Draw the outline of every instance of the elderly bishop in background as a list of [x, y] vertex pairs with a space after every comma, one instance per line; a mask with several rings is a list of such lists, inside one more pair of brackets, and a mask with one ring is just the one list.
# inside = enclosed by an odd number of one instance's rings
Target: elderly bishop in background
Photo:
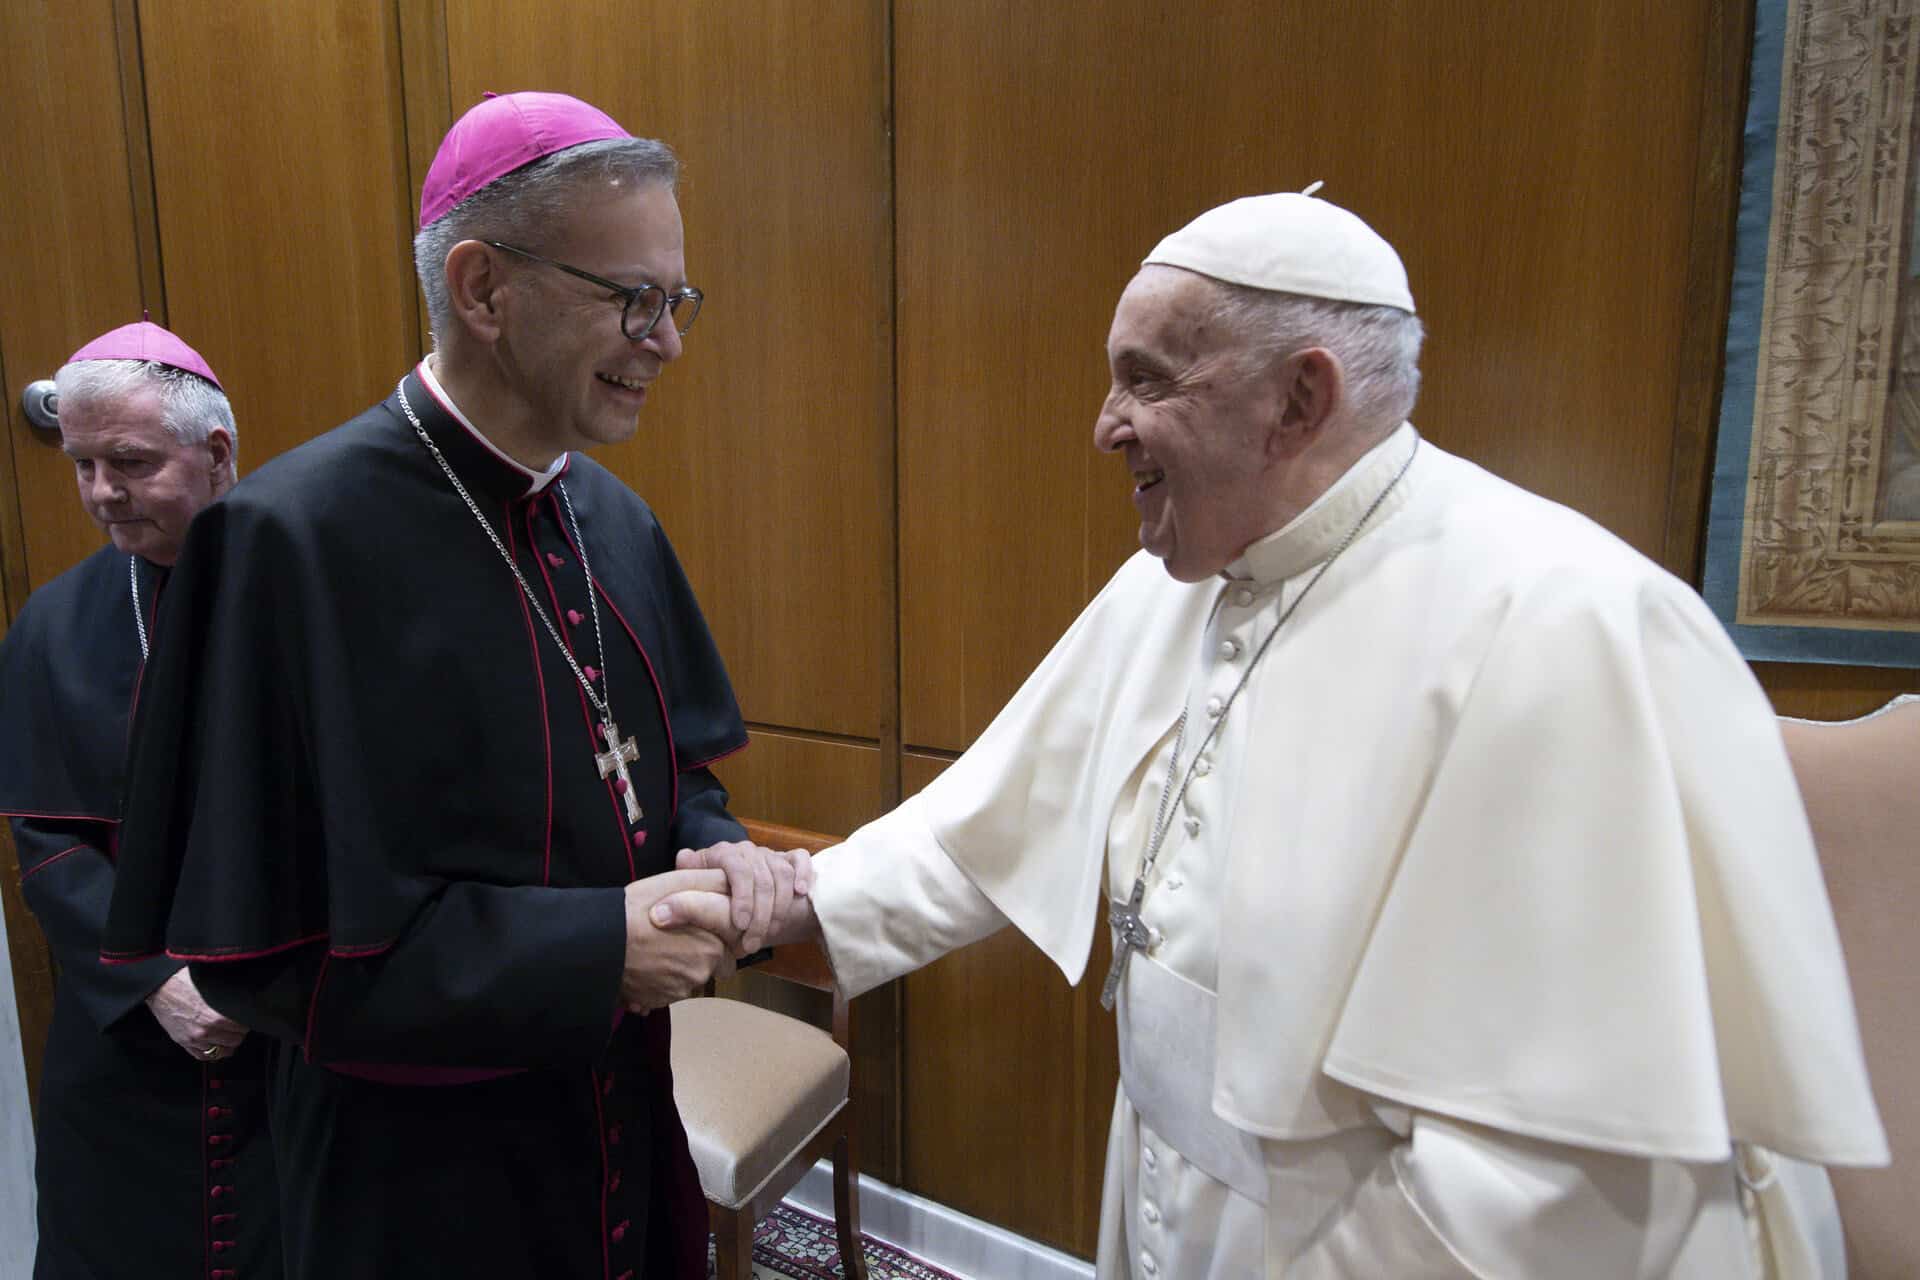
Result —
[[127, 965], [104, 965], [98, 952], [116, 879], [129, 718], [147, 667], [158, 602], [192, 520], [235, 483], [237, 427], [228, 397], [207, 361], [177, 335], [148, 320], [114, 328], [83, 345], [56, 373], [61, 444], [74, 469], [78, 499], [111, 542], [33, 593], [0, 646], [0, 812], [8, 816], [20, 860], [22, 889], [60, 966], [36, 1118], [37, 1280], [106, 1276], [280, 1275], [274, 1150], [266, 1132], [265, 1047], [246, 1027], [209, 1007], [182, 961], [162, 956]]
[[[1746, 1277], [1818, 1265], [1819, 1240], [1791, 1239], [1797, 1200], [1750, 1238], [1735, 1146], [1752, 1142], [1824, 1164], [1887, 1160], [1821, 876], [1771, 709], [1748, 669], [1696, 594], [1591, 521], [1436, 448], [1410, 425], [1422, 331], [1398, 255], [1356, 216], [1307, 195], [1270, 195], [1215, 208], [1157, 246], [1120, 298], [1107, 345], [1113, 381], [1094, 438], [1131, 471], [1144, 551], [1124, 565], [971, 750], [923, 793], [818, 859], [813, 905], [842, 983], [859, 993], [1013, 922], [1074, 981], [1087, 963], [1098, 889], [1110, 898], [1122, 1078], [1111, 1131], [1099, 1259], [1103, 1278]], [[1825, 1176], [1802, 1168], [1816, 1211]]]

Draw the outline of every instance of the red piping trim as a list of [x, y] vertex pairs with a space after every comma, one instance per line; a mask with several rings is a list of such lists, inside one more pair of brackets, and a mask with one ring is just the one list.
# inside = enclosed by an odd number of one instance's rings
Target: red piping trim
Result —
[[[516, 591], [529, 639], [530, 655], [539, 693], [539, 706], [546, 760], [546, 809], [543, 833], [543, 886], [550, 885], [554, 801], [553, 760], [551, 728], [537, 637], [534, 631], [531, 611], [523, 593]], [[508, 530], [509, 548], [517, 560], [517, 543], [510, 505], [504, 522]], [[537, 564], [539, 557], [535, 545], [530, 552]], [[531, 525], [529, 536], [531, 545]]]
[[367, 958], [385, 953], [394, 946], [396, 940], [391, 939], [380, 943], [341, 947], [330, 947], [328, 954], [331, 958], [352, 959]]
[[303, 1058], [310, 1063], [314, 1060], [312, 1048], [314, 1033], [321, 993], [330, 963], [333, 957], [330, 951], [323, 958], [310, 995], [309, 1008], [302, 1043]]
[[24, 868], [21, 872], [22, 883], [27, 878], [37, 873], [53, 863], [58, 861], [79, 850], [94, 847], [83, 843], [74, 845], [39, 862], [30, 868]]
[[[202, 953], [186, 952], [168, 948], [164, 952], [169, 958], [191, 962], [221, 962], [240, 961], [261, 958], [327, 939], [330, 935], [323, 931], [310, 935], [267, 947], [250, 950], [226, 949]], [[160, 953], [143, 953], [148, 956]]]
[[611, 1267], [608, 1245], [607, 1202], [609, 1171], [609, 1159], [606, 1144], [606, 1128], [599, 1071], [590, 1070], [596, 1115], [596, 1135], [599, 1142], [602, 1165], [602, 1176], [600, 1190], [600, 1239], [602, 1244], [603, 1266], [603, 1278], [610, 1273]]
[[706, 767], [744, 751], [750, 746], [750, 741], [743, 741], [722, 751], [715, 755], [700, 761], [690, 763], [680, 766], [682, 771], [689, 771]]
[[0, 817], [49, 820], [94, 822], [110, 826], [120, 826], [121, 819], [88, 814], [66, 813], [21, 809], [0, 809]]
[[[630, 827], [625, 816], [623, 800], [613, 788], [614, 776], [602, 779], [628, 865], [628, 881], [637, 880]], [[533, 504], [529, 504], [527, 517], [530, 553], [540, 571], [549, 595], [549, 601], [557, 616], [560, 612], [560, 600], [543, 557], [539, 555], [533, 534]], [[590, 749], [596, 745], [592, 712], [584, 691], [576, 682], [576, 693]], [[557, 500], [549, 494], [543, 495], [552, 509], [551, 517], [564, 536], [565, 530]], [[563, 631], [569, 651], [578, 659], [571, 636]], [[598, 660], [604, 665], [609, 657], [602, 652]], [[610, 750], [616, 744], [608, 743], [604, 746]]]
[[596, 579], [594, 587], [619, 622], [643, 660], [655, 692], [668, 745], [670, 761], [672, 765], [672, 797], [668, 822], [669, 829], [677, 814], [679, 794], [678, 776], [679, 772], [678, 758], [671, 721], [663, 691], [649, 655], [626, 620], [600, 582]]

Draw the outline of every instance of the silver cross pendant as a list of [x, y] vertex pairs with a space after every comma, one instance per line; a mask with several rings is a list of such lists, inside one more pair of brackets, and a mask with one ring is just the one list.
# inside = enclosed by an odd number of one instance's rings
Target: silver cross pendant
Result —
[[1110, 905], [1109, 923], [1117, 931], [1112, 962], [1102, 990], [1101, 1006], [1108, 1011], [1114, 1010], [1119, 985], [1131, 953], [1135, 950], [1149, 952], [1154, 944], [1153, 932], [1142, 920], [1140, 911], [1146, 885], [1144, 877], [1138, 877], [1126, 905]]
[[602, 720], [602, 731], [609, 750], [594, 755], [600, 777], [618, 776], [616, 788], [624, 799], [627, 818], [630, 824], [638, 824], [644, 816], [628, 771], [628, 764], [637, 761], [638, 754], [636, 741], [630, 738], [621, 741], [617, 725], [609, 718]]

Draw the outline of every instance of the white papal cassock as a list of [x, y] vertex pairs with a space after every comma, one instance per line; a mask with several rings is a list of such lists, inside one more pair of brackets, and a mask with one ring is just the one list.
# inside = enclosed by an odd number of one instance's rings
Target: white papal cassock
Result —
[[[1148, 842], [1184, 702], [1188, 756], [1215, 720], [1150, 879], [1142, 912], [1157, 941], [1129, 964], [1117, 1012], [1123, 1077], [1113, 1116], [1099, 1254], [1102, 1277], [1714, 1277], [1762, 1276], [1770, 1252], [1745, 1213], [1731, 1158], [1737, 1141], [1821, 1163], [1884, 1163], [1888, 1152], [1868, 1087], [1845, 972], [1806, 822], [1767, 698], [1696, 594], [1591, 522], [1422, 442], [1403, 426], [1289, 526], [1255, 544], [1218, 579], [1181, 585], [1143, 552], [1122, 568], [973, 747], [927, 790], [819, 858], [814, 903], [840, 982], [856, 994], [1013, 922], [1077, 982], [1088, 959], [1098, 889], [1124, 902]], [[1818, 1170], [1794, 1197], [1795, 1168], [1766, 1190], [1781, 1270], [1837, 1266], [1820, 1215]], [[1387, 499], [1292, 615], [1236, 699], [1231, 694], [1281, 614], [1385, 489]]]

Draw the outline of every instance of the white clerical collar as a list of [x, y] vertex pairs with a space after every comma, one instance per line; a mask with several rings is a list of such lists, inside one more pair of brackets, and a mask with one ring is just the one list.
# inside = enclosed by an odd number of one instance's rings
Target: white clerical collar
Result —
[[[1366, 453], [1307, 508], [1281, 528], [1252, 543], [1221, 572], [1223, 577], [1269, 584], [1292, 577], [1330, 556], [1367, 510], [1396, 479], [1415, 444], [1415, 431], [1410, 423], [1405, 423]], [[1376, 526], [1405, 496], [1405, 485], [1389, 497], [1369, 525]]]
[[566, 470], [569, 456], [566, 451], [561, 452], [544, 472], [537, 472], [525, 466], [497, 447], [488, 437], [478, 430], [455, 403], [434, 374], [429, 360], [421, 360], [417, 370], [422, 382], [452, 417], [477, 441], [501, 461], [528, 479], [528, 487], [524, 496], [530, 497], [543, 491]]

